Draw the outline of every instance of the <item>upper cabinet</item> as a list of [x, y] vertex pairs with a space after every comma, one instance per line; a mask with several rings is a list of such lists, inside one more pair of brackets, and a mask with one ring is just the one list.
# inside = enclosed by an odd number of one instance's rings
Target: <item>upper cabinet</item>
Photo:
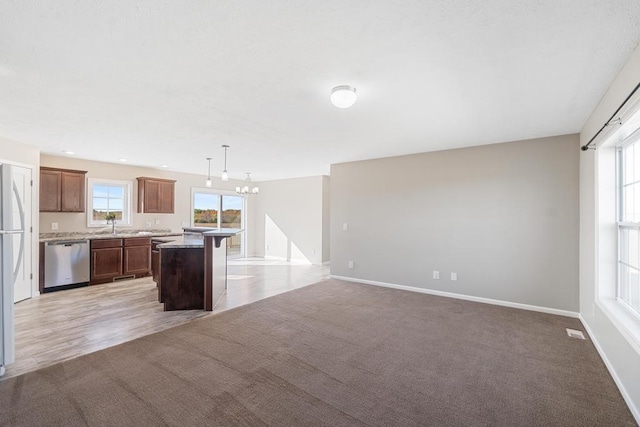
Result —
[[85, 179], [86, 171], [41, 167], [40, 170], [40, 212], [85, 212]]
[[175, 184], [175, 180], [145, 177], [138, 177], [138, 213], [174, 213]]

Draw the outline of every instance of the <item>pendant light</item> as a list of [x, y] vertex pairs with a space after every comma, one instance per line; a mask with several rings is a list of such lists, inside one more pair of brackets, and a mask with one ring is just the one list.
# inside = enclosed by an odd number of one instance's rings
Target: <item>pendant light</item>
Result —
[[254, 194], [254, 195], [259, 193], [259, 189], [258, 186], [253, 185], [250, 172], [246, 172], [245, 185], [241, 187], [237, 186], [236, 189], [236, 193], [243, 195], [250, 195]]
[[222, 181], [228, 181], [229, 179], [228, 173], [227, 170], [227, 150], [229, 147], [229, 145], [222, 145], [222, 146], [224, 149], [224, 169], [221, 176]]
[[210, 173], [211, 163], [212, 158], [210, 157], [205, 158], [208, 160], [208, 173], [207, 178], [205, 182], [206, 187], [210, 188], [211, 186], [212, 188], [212, 182]]

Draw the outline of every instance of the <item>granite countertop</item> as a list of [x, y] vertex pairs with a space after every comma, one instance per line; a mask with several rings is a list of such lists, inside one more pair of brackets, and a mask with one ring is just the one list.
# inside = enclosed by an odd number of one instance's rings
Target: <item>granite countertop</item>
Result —
[[241, 229], [208, 229], [202, 228], [197, 231], [204, 231], [200, 233], [193, 232], [194, 228], [189, 229], [185, 228], [186, 234], [166, 243], [158, 245], [158, 248], [200, 248], [204, 247], [204, 236], [223, 237], [230, 237], [242, 231]]
[[204, 248], [204, 242], [201, 236], [183, 236], [178, 236], [165, 243], [159, 244], [157, 247], [161, 249], [170, 248]]
[[87, 240], [104, 239], [121, 238], [144, 237], [160, 237], [173, 236], [182, 237], [182, 232], [174, 232], [169, 229], [122, 229], [113, 234], [109, 231], [102, 230], [95, 232], [66, 232], [40, 233], [39, 240], [41, 242], [46, 242], [72, 240]]

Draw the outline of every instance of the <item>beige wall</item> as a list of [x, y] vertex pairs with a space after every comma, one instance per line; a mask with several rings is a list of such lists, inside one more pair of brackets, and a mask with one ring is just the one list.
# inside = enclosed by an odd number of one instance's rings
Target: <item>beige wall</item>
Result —
[[[191, 191], [192, 187], [204, 188], [205, 175], [199, 174], [188, 174], [170, 171], [117, 164], [100, 162], [64, 157], [41, 155], [41, 165], [45, 166], [83, 170], [88, 171], [87, 178], [100, 178], [130, 181], [133, 183], [133, 209], [132, 228], [146, 228], [147, 221], [151, 221], [153, 228], [168, 228], [174, 231], [182, 232], [183, 222], [190, 225], [191, 217]], [[137, 199], [138, 191], [136, 177], [146, 176], [176, 180], [175, 195], [175, 214], [147, 214], [137, 213]], [[51, 232], [51, 223], [58, 222], [58, 231], [96, 231], [96, 228], [88, 228], [86, 213], [40, 213], [40, 226], [41, 232]], [[216, 177], [212, 177], [214, 189], [234, 191], [237, 185], [241, 185], [243, 181], [232, 181], [224, 182]], [[251, 200], [247, 207], [248, 222], [251, 222]], [[159, 220], [160, 224], [156, 226], [156, 220]]]
[[[587, 326], [603, 357], [636, 417], [640, 421], [640, 355], [618, 330], [596, 301], [596, 292], [598, 265], [598, 241], [597, 182], [596, 175], [597, 159], [603, 152], [590, 150], [580, 154], [580, 268], [579, 272], [580, 286], [580, 312], [583, 323]], [[580, 135], [580, 145], [586, 144], [605, 123], [638, 83], [640, 74], [640, 45], [635, 51], [617, 77], [612, 83], [605, 95], [584, 126]]]
[[326, 202], [329, 181], [328, 177], [319, 176], [313, 177], [278, 180], [260, 183], [260, 194], [255, 199], [255, 255], [269, 258], [308, 261], [314, 264], [320, 264], [324, 261], [328, 261], [328, 218], [322, 214], [327, 211]]
[[0, 159], [9, 162], [38, 167], [40, 159], [40, 152], [37, 147], [11, 140], [0, 136]]
[[32, 295], [39, 295], [38, 273], [39, 265], [38, 249], [39, 233], [39, 200], [38, 196], [39, 192], [39, 172], [40, 152], [37, 147], [21, 143], [0, 137], [0, 163], [14, 164], [31, 169], [32, 171], [33, 188], [31, 204], [32, 208], [31, 216], [31, 220], [33, 231], [31, 238], [31, 264], [30, 268], [34, 278], [32, 282]]
[[[578, 134], [333, 165], [331, 171], [331, 275], [459, 294], [573, 312], [578, 312], [578, 286]], [[433, 270], [440, 271], [440, 280], [432, 279]], [[458, 281], [450, 281], [452, 271], [458, 274]], [[347, 268], [349, 260], [354, 260], [354, 269]]]

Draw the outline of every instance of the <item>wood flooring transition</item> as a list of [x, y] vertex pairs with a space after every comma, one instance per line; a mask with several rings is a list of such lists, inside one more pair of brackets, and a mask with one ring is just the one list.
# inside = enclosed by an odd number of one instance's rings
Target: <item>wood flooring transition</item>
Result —
[[39, 369], [56, 363], [123, 343], [188, 322], [193, 319], [210, 315], [308, 285], [327, 278], [330, 267], [252, 258], [237, 260], [230, 260], [228, 266], [228, 290], [213, 312], [190, 310], [165, 312], [162, 305], [157, 300], [157, 288], [151, 277], [48, 293], [15, 304], [16, 362], [8, 366], [5, 374], [1, 380]]

